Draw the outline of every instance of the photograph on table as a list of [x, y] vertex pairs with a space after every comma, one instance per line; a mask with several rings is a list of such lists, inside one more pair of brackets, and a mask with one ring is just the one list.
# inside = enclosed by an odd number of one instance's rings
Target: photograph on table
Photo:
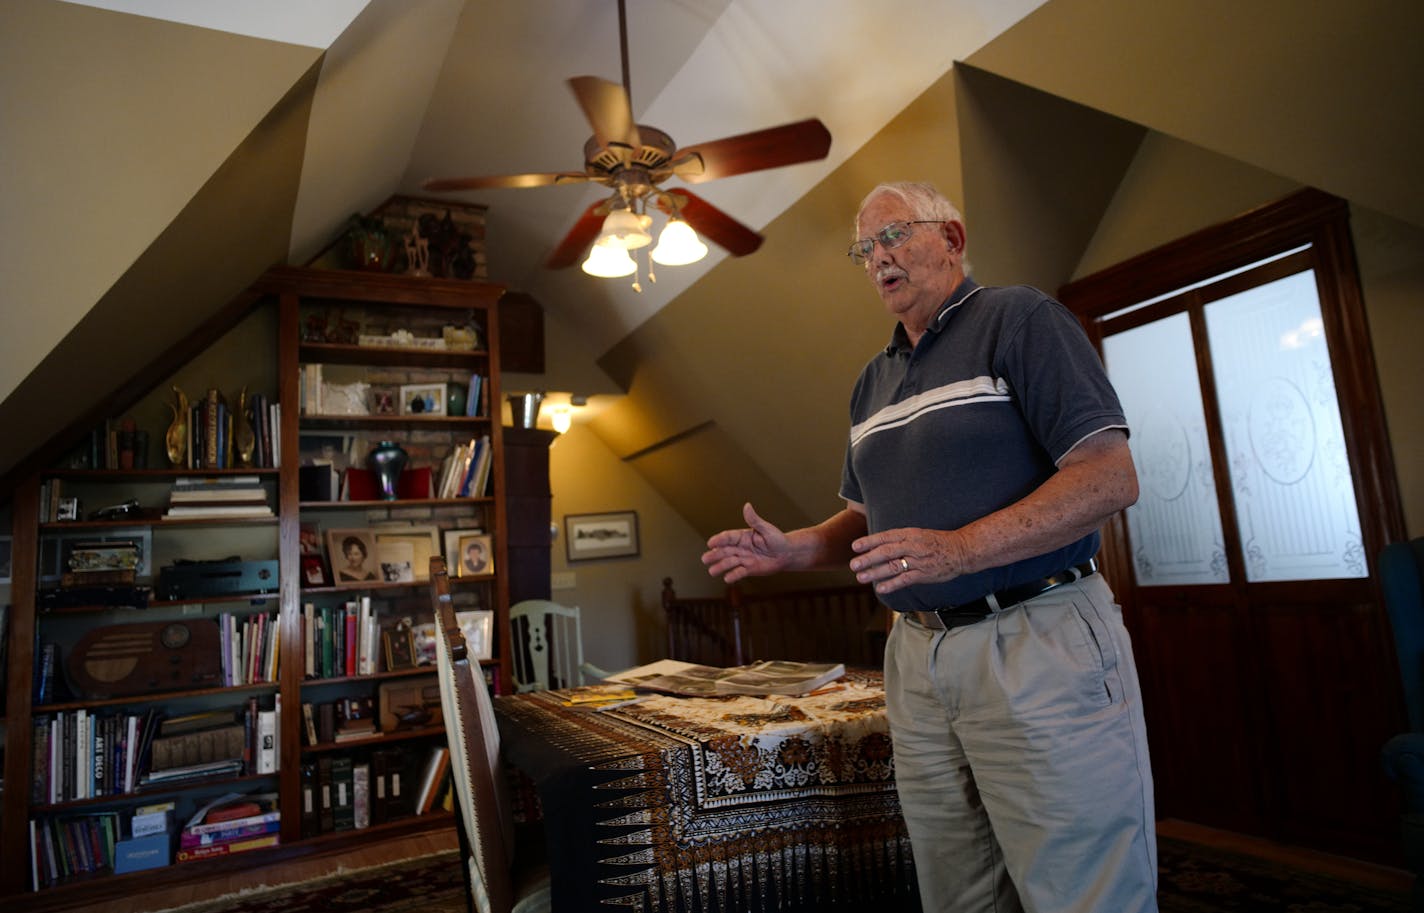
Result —
[[[383, 565], [383, 576], [390, 582], [409, 582], [429, 580], [429, 563], [431, 556], [440, 554], [439, 528], [433, 525], [393, 525], [389, 526], [378, 526], [373, 529], [377, 550], [378, 562]], [[384, 567], [390, 565], [389, 574]], [[408, 567], [409, 575], [404, 572]]]
[[381, 577], [377, 558], [374, 530], [367, 529], [331, 529], [326, 532], [328, 558], [335, 584], [379, 581]]
[[565, 516], [566, 558], [570, 561], [601, 559], [619, 557], [633, 557], [640, 554], [637, 514], [634, 510], [594, 514], [571, 514]]

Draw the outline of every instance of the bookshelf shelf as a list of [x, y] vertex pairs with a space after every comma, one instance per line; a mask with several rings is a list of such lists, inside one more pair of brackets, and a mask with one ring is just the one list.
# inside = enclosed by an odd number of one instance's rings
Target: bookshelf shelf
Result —
[[200, 790], [207, 790], [217, 787], [245, 789], [275, 780], [280, 774], [274, 773], [202, 778], [138, 789], [131, 792], [45, 804], [33, 804], [29, 807], [34, 815], [97, 809], [105, 806], [131, 804], [135, 799], [149, 802]]
[[32, 709], [35, 714], [60, 712], [72, 710], [141, 705], [158, 702], [165, 702], [180, 699], [207, 697], [226, 694], [268, 693], [277, 691], [278, 684], [274, 682], [263, 682], [245, 685], [200, 689], [166, 691], [120, 697], [77, 700], [37, 705]]
[[299, 355], [303, 362], [333, 364], [376, 365], [380, 366], [403, 365], [476, 369], [487, 363], [490, 356], [487, 350], [456, 350], [414, 347], [384, 347], [305, 342], [300, 346]]
[[377, 733], [368, 737], [335, 741], [321, 742], [314, 745], [305, 745], [301, 748], [304, 754], [309, 754], [348, 750], [360, 747], [441, 736], [445, 734], [444, 728], [437, 726]]

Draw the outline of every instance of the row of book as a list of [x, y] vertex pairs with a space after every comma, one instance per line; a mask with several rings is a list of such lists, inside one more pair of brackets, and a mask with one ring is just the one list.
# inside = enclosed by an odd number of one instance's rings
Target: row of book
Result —
[[481, 497], [487, 493], [490, 472], [492, 449], [489, 435], [483, 435], [457, 447], [446, 457], [441, 466], [436, 494], [438, 498]]
[[274, 467], [280, 459], [280, 404], [271, 402], [264, 394], [256, 393], [248, 398], [243, 418], [249, 425], [252, 433], [251, 452], [245, 462], [239, 449], [250, 442], [234, 440], [236, 411], [228, 405], [224, 396], [215, 388], [210, 388], [205, 396], [190, 405], [187, 420], [187, 440], [185, 466], [189, 469], [228, 469], [240, 466]]
[[133, 793], [140, 788], [213, 777], [276, 772], [279, 759], [277, 750], [278, 710], [260, 708], [255, 695], [239, 710], [213, 710], [167, 718], [157, 707], [138, 713], [119, 711], [105, 715], [82, 708], [38, 715], [33, 719], [31, 801], [36, 804], [52, 804]]
[[304, 838], [321, 834], [362, 828], [413, 815], [421, 815], [452, 807], [449, 749], [443, 745], [430, 748], [422, 763], [413, 751], [396, 748], [375, 750], [366, 758], [324, 755], [303, 763], [301, 774], [302, 808], [301, 831]]
[[121, 841], [119, 812], [103, 812], [71, 817], [45, 817], [29, 821], [31, 848], [31, 879], [35, 891], [83, 875], [108, 871], [114, 869], [116, 845]]
[[221, 672], [224, 686], [232, 687], [258, 683], [276, 683], [279, 667], [280, 645], [279, 640], [280, 626], [275, 616], [260, 613], [242, 616], [224, 612], [217, 617], [221, 638]]
[[212, 477], [186, 477], [175, 480], [169, 493], [169, 504], [164, 514], [164, 519], [198, 519], [264, 517], [274, 516], [266, 493], [257, 474]]
[[[312, 603], [303, 604], [305, 677], [318, 679], [348, 677], [372, 674], [382, 670], [382, 640], [378, 618], [372, 610], [370, 596], [364, 596], [338, 605], [318, 606]], [[392, 668], [387, 660], [385, 668]]]

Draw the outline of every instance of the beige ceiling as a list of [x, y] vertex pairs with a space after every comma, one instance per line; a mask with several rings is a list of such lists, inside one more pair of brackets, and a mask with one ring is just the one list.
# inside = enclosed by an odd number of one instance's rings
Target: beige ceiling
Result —
[[[1063, 282], [1078, 265], [1145, 135], [1170, 137], [1293, 183], [1311, 184], [1408, 223], [1424, 225], [1424, 189], [1412, 172], [1424, 158], [1424, 5], [1383, 1], [1314, 5], [1308, 17], [1294, 0], [1048, 0], [912, 0], [886, 7], [842, 0], [628, 0], [632, 96], [637, 119], [668, 131], [682, 146], [816, 115], [834, 136], [828, 160], [702, 184], [697, 192], [768, 237], [757, 254], [665, 270], [638, 295], [624, 282], [537, 266], [597, 191], [579, 185], [452, 196], [487, 205], [491, 275], [544, 304], [553, 359], [551, 387], [630, 391], [622, 411], [600, 419], [599, 435], [650, 475], [674, 475], [659, 444], [675, 437], [714, 460], [728, 454], [791, 508], [814, 516], [833, 481], [849, 378], [887, 328], [866, 289], [844, 272], [843, 243], [858, 198], [878, 179], [930, 176], [965, 203], [975, 263], [990, 281]], [[345, 0], [330, 5], [112, 0], [113, 9], [56, 0], [9, 0], [0, 7], [0, 163], [0, 428], [0, 476], [229, 301], [272, 262], [303, 262], [337, 235], [347, 217], [435, 176], [577, 169], [588, 130], [564, 82], [577, 74], [619, 79], [615, 0]], [[785, 440], [785, 396], [804, 401], [807, 432]], [[726, 508], [674, 500], [689, 517]]]

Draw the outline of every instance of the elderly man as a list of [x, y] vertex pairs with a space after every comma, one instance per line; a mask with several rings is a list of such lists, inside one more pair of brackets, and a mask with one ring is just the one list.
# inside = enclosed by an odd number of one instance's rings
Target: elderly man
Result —
[[840, 491], [847, 507], [816, 526], [784, 532], [745, 506], [746, 527], [713, 535], [703, 559], [712, 574], [732, 583], [747, 576], [845, 565], [898, 614], [887, 645], [884, 677], [901, 803], [911, 838], [924, 908], [930, 911], [1058, 911], [1130, 913], [1156, 910], [1156, 855], [1151, 777], [1136, 671], [1120, 611], [1093, 561], [1103, 520], [1136, 501], [1137, 487], [1122, 410], [1094, 349], [1069, 311], [1043, 293], [1027, 287], [983, 288], [966, 276], [964, 222], [952, 203], [927, 184], [898, 183], [875, 187], [862, 202], [850, 251], [897, 322], [889, 345], [864, 367], [851, 396], [851, 424]]

